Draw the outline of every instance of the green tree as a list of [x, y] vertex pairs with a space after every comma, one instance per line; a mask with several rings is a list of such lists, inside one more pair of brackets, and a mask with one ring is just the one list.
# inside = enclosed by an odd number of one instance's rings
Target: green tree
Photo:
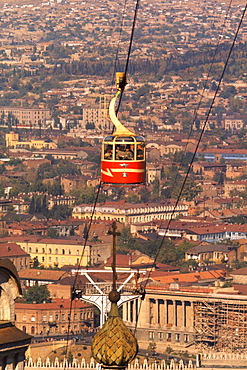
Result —
[[23, 296], [26, 304], [27, 303], [34, 303], [32, 302], [40, 303], [47, 302], [49, 301], [50, 293], [46, 285], [40, 285], [42, 286], [36, 285], [32, 287], [25, 290], [23, 294]]
[[130, 231], [130, 227], [128, 226], [126, 226], [122, 228], [121, 234], [118, 238], [117, 245], [118, 243], [119, 251], [122, 252], [127, 251], [131, 249], [139, 249], [140, 247], [138, 243], [135, 238], [133, 238], [131, 233]]
[[125, 199], [126, 199], [127, 202], [132, 203], [139, 203], [140, 201], [140, 200], [137, 194], [133, 193], [131, 193], [127, 195]]
[[52, 209], [48, 211], [48, 216], [49, 218], [53, 218], [57, 220], [65, 220], [70, 217], [71, 217], [72, 211], [72, 207], [71, 209], [68, 205], [62, 204], [57, 205], [55, 204], [52, 208]]
[[140, 196], [142, 202], [146, 203], [150, 201], [151, 197], [151, 193], [146, 187], [142, 187], [139, 192]]
[[[194, 199], [202, 190], [201, 186], [198, 185], [193, 179], [189, 178], [187, 178], [187, 180], [184, 185], [184, 187], [181, 194], [181, 200], [184, 199], [188, 201], [190, 201]], [[180, 181], [173, 189], [171, 195], [173, 199], [174, 197], [176, 200], [180, 193], [182, 185], [182, 181]]]

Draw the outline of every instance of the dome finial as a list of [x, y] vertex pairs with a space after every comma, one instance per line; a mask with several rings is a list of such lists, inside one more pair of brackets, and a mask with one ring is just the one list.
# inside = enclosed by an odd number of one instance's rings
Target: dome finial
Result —
[[112, 290], [109, 294], [109, 299], [111, 302], [111, 307], [107, 321], [105, 323], [98, 333], [94, 336], [92, 344], [92, 354], [95, 360], [101, 364], [103, 368], [112, 369], [125, 369], [128, 365], [135, 357], [138, 351], [138, 346], [136, 338], [126, 326], [120, 316], [117, 304], [120, 298], [120, 294], [117, 290], [116, 285], [116, 281], [117, 277], [116, 272], [116, 236], [121, 234], [115, 230], [117, 230], [116, 222], [113, 222], [112, 229], [108, 233], [113, 236], [112, 251], [112, 260], [113, 258], [112, 267], [113, 275]]

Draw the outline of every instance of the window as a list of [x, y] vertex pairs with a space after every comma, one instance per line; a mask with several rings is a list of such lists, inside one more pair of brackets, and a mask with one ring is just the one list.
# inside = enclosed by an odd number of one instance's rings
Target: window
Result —
[[158, 339], [161, 340], [163, 339], [163, 332], [158, 332]]
[[58, 254], [58, 249], [56, 247], [55, 251], [55, 254]]
[[70, 248], [68, 254], [71, 255], [71, 251]]
[[155, 332], [151, 331], [149, 333], [149, 339], [152, 340], [154, 339], [154, 333]]
[[184, 334], [184, 343], [188, 343], [189, 341], [189, 335], [188, 334]]
[[62, 253], [64, 256], [65, 253], [65, 249], [62, 249]]
[[36, 246], [36, 253], [38, 253], [38, 248]]
[[49, 254], [52, 254], [52, 250], [53, 249], [49, 248]]
[[176, 342], [180, 342], [180, 335], [181, 334], [177, 333], [176, 332], [175, 337]]
[[35, 316], [32, 316], [31, 319], [32, 322], [35, 322], [36, 321]]
[[25, 314], [22, 318], [22, 321], [26, 321], [26, 316]]
[[29, 247], [29, 253], [32, 253], [32, 249], [33, 248]]
[[43, 315], [42, 320], [44, 323], [46, 320], [46, 315]]
[[170, 342], [171, 342], [171, 333], [167, 333], [167, 341]]

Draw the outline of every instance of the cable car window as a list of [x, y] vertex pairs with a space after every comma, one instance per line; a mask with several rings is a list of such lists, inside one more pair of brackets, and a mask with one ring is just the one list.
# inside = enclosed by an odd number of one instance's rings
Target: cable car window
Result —
[[115, 136], [109, 136], [105, 137], [104, 141], [113, 141], [114, 137]]
[[143, 160], [144, 158], [144, 146], [143, 144], [139, 144], [138, 146], [137, 144], [137, 160]]
[[132, 137], [117, 137], [116, 140], [116, 142], [134, 142], [134, 138]]
[[136, 137], [136, 141], [140, 142], [144, 142], [144, 138], [140, 136], [136, 136], [135, 139]]
[[130, 160], [134, 159], [134, 150], [133, 145], [116, 145], [116, 147], [115, 156], [116, 160]]
[[113, 146], [109, 144], [105, 144], [104, 147], [104, 159], [111, 160], [113, 159]]

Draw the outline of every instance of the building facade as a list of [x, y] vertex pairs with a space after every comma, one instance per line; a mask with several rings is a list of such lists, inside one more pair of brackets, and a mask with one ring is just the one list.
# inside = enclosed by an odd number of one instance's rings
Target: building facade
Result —
[[11, 132], [5, 134], [6, 147], [16, 149], [22, 149], [20, 148], [29, 149], [43, 149], [41, 148], [48, 149], [55, 149], [57, 148], [57, 144], [51, 140], [47, 140], [35, 139], [27, 141], [21, 141], [19, 140], [19, 136], [18, 134], [11, 131]]
[[13, 116], [18, 120], [16, 124], [15, 123], [15, 127], [22, 128], [32, 129], [34, 128], [38, 129], [46, 127], [45, 122], [51, 119], [51, 114], [49, 109], [43, 108], [35, 108], [13, 107], [0, 107], [0, 114], [3, 118], [9, 116], [7, 115], [11, 115]]
[[182, 350], [192, 350], [204, 348], [204, 349], [220, 351], [241, 351], [246, 352], [247, 344], [247, 338], [246, 334], [247, 328], [243, 323], [247, 321], [247, 305], [246, 301], [247, 297], [239, 294], [231, 288], [225, 293], [220, 288], [190, 287], [180, 287], [178, 283], [174, 282], [168, 288], [155, 287], [146, 289], [145, 301], [137, 300], [125, 303], [123, 307], [123, 318], [126, 324], [135, 331], [137, 316], [138, 318], [136, 335], [141, 348], [147, 348], [150, 342], [155, 342], [157, 346], [157, 351], [163, 352], [166, 347], [176, 348]]
[[9, 243], [12, 241], [16, 241], [21, 247], [25, 252], [29, 254], [32, 260], [38, 259], [39, 263], [45, 267], [61, 267], [65, 265], [77, 265], [80, 263], [81, 266], [88, 266], [90, 259], [90, 249], [89, 245], [84, 247], [84, 239], [71, 240], [59, 238], [60, 239], [45, 238], [34, 236], [29, 236], [25, 235], [23, 236], [14, 236], [6, 238]]
[[79, 334], [89, 327], [94, 328], [94, 307], [81, 301], [73, 301], [71, 311], [70, 308], [70, 299], [57, 299], [49, 303], [36, 304], [16, 303], [16, 311], [15, 309], [16, 319], [15, 323], [17, 327], [24, 332], [34, 335], [45, 335], [64, 334], [68, 333], [68, 328], [70, 328], [70, 333], [75, 334]]
[[49, 238], [33, 235], [18, 236], [10, 236], [3, 239], [5, 241], [9, 243], [16, 242], [24, 251], [30, 255], [32, 261], [37, 259], [40, 264], [46, 268], [51, 267], [61, 267], [65, 265], [71, 265], [75, 266], [77, 265], [86, 266], [100, 262], [102, 262], [102, 258], [108, 257], [110, 252], [110, 247], [108, 243], [94, 242], [89, 242], [85, 246], [85, 240], [81, 238], [77, 237], [73, 239], [71, 238]]
[[[96, 220], [116, 220], [125, 224], [146, 222], [156, 220], [167, 220], [171, 219], [171, 217], [175, 218], [179, 216], [187, 216], [188, 209], [187, 205], [181, 202], [177, 203], [176, 209], [174, 209], [176, 201], [171, 199], [164, 202], [154, 203], [145, 203], [137, 204], [122, 202], [107, 202], [99, 205], [95, 207], [93, 219]], [[93, 211], [93, 205], [88, 205], [82, 204], [74, 207], [72, 214], [73, 217], [79, 219], [90, 219]]]

